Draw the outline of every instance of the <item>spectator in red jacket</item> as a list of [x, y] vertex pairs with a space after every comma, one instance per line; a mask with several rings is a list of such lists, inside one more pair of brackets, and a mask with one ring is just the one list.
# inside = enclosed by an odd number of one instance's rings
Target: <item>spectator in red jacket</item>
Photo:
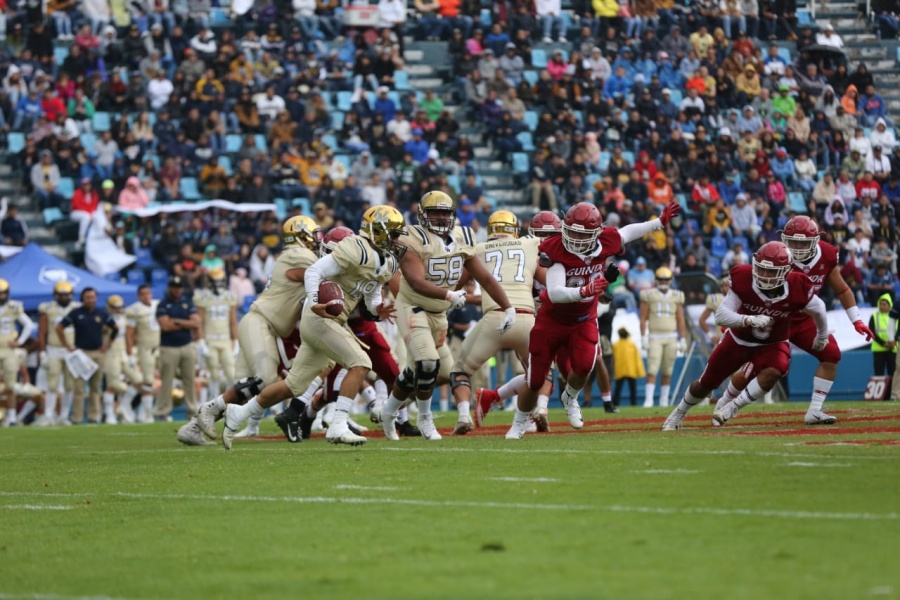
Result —
[[54, 123], [58, 114], [67, 115], [67, 110], [65, 104], [59, 96], [55, 94], [52, 88], [47, 88], [44, 92], [41, 102], [41, 106], [47, 118], [48, 122]]
[[71, 203], [70, 219], [79, 223], [79, 244], [83, 244], [86, 238], [86, 233], [91, 222], [92, 216], [99, 204], [99, 195], [93, 187], [91, 180], [88, 177], [81, 180], [79, 188], [75, 190]]
[[865, 171], [863, 176], [856, 184], [856, 195], [859, 200], [867, 197], [872, 199], [873, 203], [877, 201], [881, 194], [881, 186], [874, 179], [873, 173], [870, 171]]

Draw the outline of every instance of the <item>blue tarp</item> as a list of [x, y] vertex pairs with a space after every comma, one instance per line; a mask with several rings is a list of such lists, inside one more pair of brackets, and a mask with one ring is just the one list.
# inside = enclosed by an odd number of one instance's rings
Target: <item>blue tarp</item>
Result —
[[74, 286], [76, 301], [83, 288], [91, 287], [97, 290], [99, 295], [98, 304], [102, 305], [108, 296], [115, 294], [122, 296], [126, 305], [136, 301], [136, 286], [108, 280], [76, 267], [46, 252], [38, 244], [30, 243], [20, 253], [12, 257], [0, 266], [0, 277], [10, 283], [10, 297], [23, 303], [27, 311], [36, 310], [41, 302], [51, 300], [53, 286], [59, 281], [68, 281]]

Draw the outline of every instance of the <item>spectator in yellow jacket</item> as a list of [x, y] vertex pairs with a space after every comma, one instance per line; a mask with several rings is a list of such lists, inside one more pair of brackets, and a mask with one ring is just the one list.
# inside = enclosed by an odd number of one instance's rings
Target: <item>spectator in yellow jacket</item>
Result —
[[614, 374], [616, 383], [613, 398], [614, 405], [618, 406], [623, 385], [627, 383], [629, 387], [632, 407], [637, 405], [637, 397], [636, 380], [645, 377], [645, 370], [643, 360], [637, 347], [631, 339], [628, 330], [621, 327], [618, 331], [619, 339], [613, 345]]

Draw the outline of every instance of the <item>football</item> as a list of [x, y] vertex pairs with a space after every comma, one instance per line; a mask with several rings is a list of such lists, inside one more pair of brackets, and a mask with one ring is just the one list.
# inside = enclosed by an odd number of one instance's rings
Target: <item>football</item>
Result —
[[[336, 316], [340, 315], [344, 307], [344, 296], [341, 288], [337, 283], [326, 281], [320, 283], [318, 290], [318, 302], [322, 304], [328, 304], [326, 311], [329, 315]], [[328, 303], [335, 301], [332, 305]]]

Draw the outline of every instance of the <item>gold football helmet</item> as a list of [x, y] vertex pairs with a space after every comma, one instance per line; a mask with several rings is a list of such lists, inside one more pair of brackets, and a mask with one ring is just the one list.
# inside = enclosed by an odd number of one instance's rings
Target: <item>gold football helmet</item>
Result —
[[381, 252], [392, 254], [398, 259], [404, 254], [407, 248], [396, 241], [399, 237], [408, 234], [402, 213], [394, 207], [379, 205], [370, 208], [363, 214], [360, 231], [360, 235], [366, 238]]
[[213, 268], [208, 273], [208, 277], [212, 291], [216, 293], [226, 288], [226, 275], [224, 270], [220, 268]]
[[518, 220], [512, 212], [505, 210], [499, 210], [491, 214], [488, 220], [487, 229], [487, 234], [489, 238], [500, 235], [507, 235], [517, 238], [520, 232]]
[[283, 224], [282, 235], [282, 240], [285, 246], [292, 245], [304, 247], [319, 255], [320, 247], [324, 235], [321, 229], [312, 218], [304, 215], [299, 215], [290, 218]]
[[454, 229], [456, 218], [456, 208], [451, 196], [441, 191], [431, 191], [423, 195], [420, 201], [419, 213], [418, 217], [421, 224], [427, 229], [439, 235], [445, 235]]
[[125, 304], [123, 298], [120, 296], [115, 294], [110, 296], [107, 300], [107, 308], [112, 312], [117, 313], [125, 308]]
[[8, 281], [4, 279], [0, 279], [0, 305], [6, 304], [9, 299], [10, 286]]
[[655, 271], [655, 275], [657, 288], [664, 292], [668, 290], [673, 276], [672, 271], [667, 267], [661, 266]]

